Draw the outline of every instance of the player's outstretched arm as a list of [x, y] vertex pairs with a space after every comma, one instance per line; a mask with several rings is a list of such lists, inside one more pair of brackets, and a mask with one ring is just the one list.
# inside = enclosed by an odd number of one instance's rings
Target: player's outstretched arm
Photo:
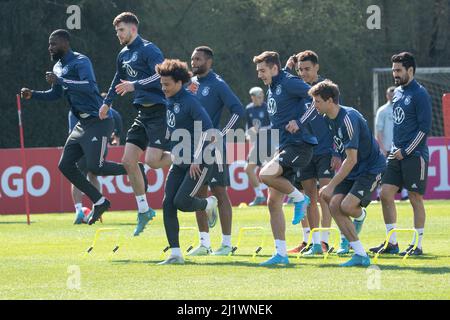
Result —
[[37, 91], [26, 88], [22, 88], [21, 93], [22, 98], [27, 100], [32, 99], [34, 99], [44, 101], [53, 101], [58, 99], [62, 97], [63, 93], [63, 88], [59, 85], [53, 85], [51, 89], [46, 91]]

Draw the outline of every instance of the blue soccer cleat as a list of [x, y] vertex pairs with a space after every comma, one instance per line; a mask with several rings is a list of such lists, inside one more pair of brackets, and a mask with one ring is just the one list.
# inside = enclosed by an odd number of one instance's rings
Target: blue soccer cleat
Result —
[[75, 217], [74, 224], [81, 224], [83, 223], [83, 219], [85, 218], [83, 210], [79, 210], [75, 213]]
[[360, 266], [367, 267], [371, 265], [369, 256], [362, 256], [355, 254], [354, 254], [350, 260], [345, 263], [338, 265], [341, 267], [349, 267]]
[[247, 205], [249, 206], [253, 206], [264, 205], [267, 203], [267, 199], [264, 197], [255, 197], [255, 199]]
[[138, 213], [138, 217], [137, 222], [138, 220], [137, 226], [134, 232], [134, 236], [138, 236], [145, 228], [149, 221], [151, 221], [156, 215], [156, 213], [151, 207], [147, 212], [143, 213]]
[[306, 195], [304, 195], [304, 199], [303, 200], [298, 202], [294, 202], [294, 217], [292, 221], [292, 224], [295, 225], [299, 224], [303, 219], [305, 216], [308, 205], [309, 207], [310, 202], [310, 198]]
[[283, 265], [287, 265], [289, 264], [289, 260], [287, 256], [284, 257], [278, 254], [276, 254], [271, 257], [271, 258], [260, 264], [260, 266], [266, 266]]
[[363, 207], [362, 209], [363, 211], [365, 216], [363, 220], [362, 221], [358, 221], [355, 219], [353, 219], [353, 222], [357, 235], [359, 235], [361, 231], [365, 220], [367, 216], [366, 211]]
[[344, 237], [342, 238], [341, 239], [340, 248], [338, 249], [336, 253], [339, 255], [349, 254], [350, 245], [348, 240]]
[[303, 256], [308, 256], [319, 255], [323, 254], [323, 249], [321, 244], [313, 244], [313, 245], [309, 250], [304, 253], [303, 252]]

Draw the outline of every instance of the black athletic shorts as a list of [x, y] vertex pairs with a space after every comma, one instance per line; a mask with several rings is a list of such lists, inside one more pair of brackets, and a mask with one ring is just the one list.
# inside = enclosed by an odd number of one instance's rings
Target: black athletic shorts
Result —
[[331, 167], [332, 154], [325, 154], [321, 155], [313, 155], [312, 159], [308, 165], [299, 172], [299, 177], [300, 181], [308, 180], [313, 178], [318, 179], [327, 178], [331, 179], [334, 175], [334, 171]]
[[145, 151], [147, 147], [150, 147], [170, 151], [170, 145], [168, 137], [169, 138], [166, 121], [166, 106], [162, 104], [157, 104], [149, 107], [145, 107], [140, 105], [135, 105], [138, 111], [138, 114], [127, 134], [126, 142], [134, 144]]
[[403, 159], [404, 160], [392, 159], [388, 158], [387, 167], [382, 179], [382, 184], [388, 184], [398, 186], [400, 191], [404, 187], [409, 191], [416, 192], [422, 195], [425, 194], [428, 175], [428, 162], [424, 160], [422, 156], [414, 155]]
[[219, 186], [226, 187], [230, 186], [230, 178], [229, 167], [226, 161], [226, 155], [223, 151], [226, 149], [220, 150], [216, 149], [214, 152], [215, 154], [216, 162], [210, 166], [212, 170], [211, 178], [204, 183], [204, 185], [209, 185], [210, 187]]
[[283, 147], [278, 154], [274, 158], [281, 166], [283, 170], [282, 176], [289, 180], [292, 183], [294, 183], [297, 170], [302, 170], [308, 165], [312, 158], [313, 150], [313, 145], [304, 143], [302, 144], [289, 144]]
[[381, 173], [376, 175], [372, 174], [363, 174], [355, 180], [344, 179], [341, 183], [337, 185], [334, 191], [334, 195], [338, 194], [342, 194], [346, 195], [350, 193], [360, 199], [361, 203], [360, 202], [361, 207], [366, 207], [370, 204], [372, 196], [373, 191], [377, 188], [381, 180]]

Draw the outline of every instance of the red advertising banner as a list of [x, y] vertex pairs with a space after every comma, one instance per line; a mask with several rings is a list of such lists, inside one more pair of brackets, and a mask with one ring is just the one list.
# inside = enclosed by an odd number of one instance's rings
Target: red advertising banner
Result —
[[[26, 165], [27, 169], [23, 172], [20, 155], [20, 149], [0, 149], [0, 214], [16, 214], [25, 212], [24, 181], [21, 174], [25, 174], [29, 196], [31, 213], [70, 212], [74, 210], [69, 183], [61, 174], [57, 166], [62, 152], [62, 148], [27, 148], [26, 153]], [[428, 138], [430, 155], [429, 172], [426, 199], [450, 199], [449, 159], [450, 141], [444, 137], [434, 138]], [[254, 197], [254, 193], [249, 184], [248, 178], [244, 170], [248, 146], [241, 144], [230, 145], [227, 154], [231, 164], [229, 165], [231, 185], [228, 190], [233, 206], [243, 202], [249, 203]], [[103, 194], [112, 201], [112, 210], [136, 210], [136, 204], [133, 192], [126, 176], [108, 177], [99, 177]], [[147, 167], [147, 174], [149, 182], [149, 187], [147, 195], [150, 205], [154, 208], [161, 208], [164, 190], [164, 183], [167, 171], [160, 169], [154, 170]], [[108, 160], [120, 162], [123, 152], [123, 147], [109, 147]], [[84, 206], [92, 206], [85, 196]]]

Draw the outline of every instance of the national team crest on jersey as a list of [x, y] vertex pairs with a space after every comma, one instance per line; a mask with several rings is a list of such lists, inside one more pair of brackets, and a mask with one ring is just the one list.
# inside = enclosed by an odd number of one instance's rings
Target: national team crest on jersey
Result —
[[210, 89], [209, 87], [205, 87], [204, 89], [203, 87], [202, 94], [204, 96], [208, 96]]
[[341, 139], [343, 139], [343, 136], [341, 128], [339, 128], [338, 131], [338, 137]]
[[66, 66], [62, 69], [61, 74], [62, 75], [66, 75], [68, 72], [68, 67]]
[[177, 115], [180, 111], [180, 104], [176, 103], [175, 105], [174, 103], [174, 111]]
[[407, 96], [404, 101], [405, 106], [409, 105], [411, 101], [412, 96], [411, 98], [411, 96]]
[[271, 98], [270, 98], [268, 102], [267, 110], [269, 114], [274, 115], [277, 111], [277, 105], [275, 99]]
[[276, 95], [280, 95], [282, 91], [282, 86], [281, 85], [277, 85], [276, 90]]
[[133, 62], [137, 61], [138, 57], [138, 53], [136, 52], [134, 52], [130, 61]]
[[395, 124], [400, 124], [404, 121], [405, 117], [405, 115], [404, 110], [400, 107], [396, 107], [394, 110], [393, 115], [393, 119]]
[[252, 122], [253, 126], [259, 128], [261, 125], [261, 121], [258, 119], [253, 119]]
[[167, 121], [167, 125], [172, 128], [174, 128], [176, 124], [175, 116], [174, 112], [173, 114], [170, 110], [167, 110], [167, 115], [166, 113]]
[[259, 114], [259, 117], [262, 118], [264, 117], [264, 112], [261, 111]]

